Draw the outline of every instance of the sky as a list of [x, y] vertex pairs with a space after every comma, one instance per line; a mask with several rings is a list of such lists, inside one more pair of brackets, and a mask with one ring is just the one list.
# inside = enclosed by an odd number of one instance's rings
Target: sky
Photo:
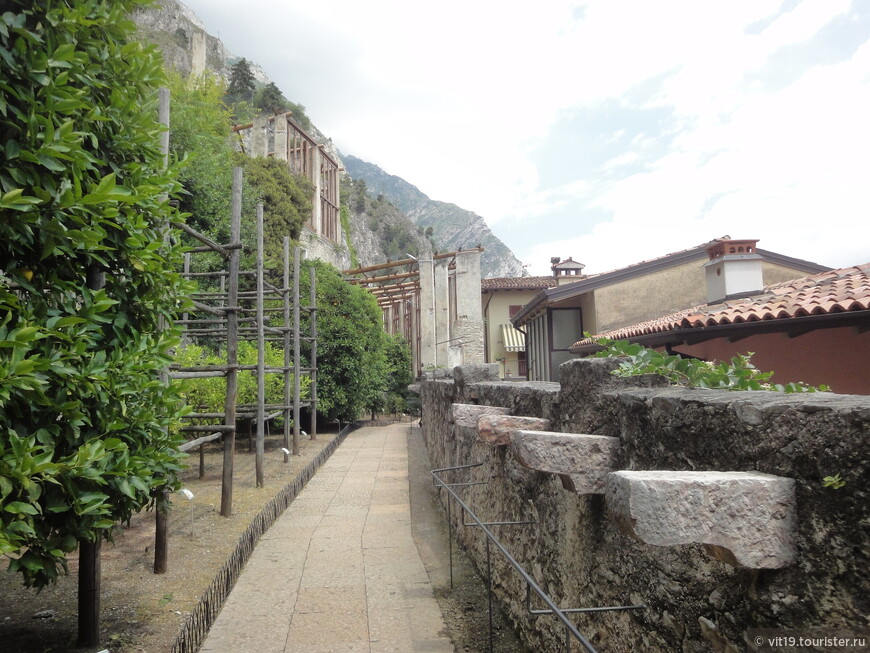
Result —
[[550, 256], [570, 257], [586, 265], [584, 273], [602, 272], [688, 248], [722, 236], [759, 239], [759, 247], [836, 268], [870, 262], [870, 0], [539, 0], [535, 3], [486, 0], [183, 0], [233, 54], [257, 62], [290, 100], [302, 104], [311, 120], [345, 154], [352, 154], [408, 181], [434, 200], [452, 203], [479, 214], [533, 275], [549, 274]]

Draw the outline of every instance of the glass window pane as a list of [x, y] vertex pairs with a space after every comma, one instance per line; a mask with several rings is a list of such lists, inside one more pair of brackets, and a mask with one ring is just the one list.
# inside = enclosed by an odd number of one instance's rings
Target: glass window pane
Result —
[[582, 338], [582, 327], [581, 312], [579, 308], [572, 309], [553, 309], [552, 314], [553, 336], [553, 350], [565, 350], [576, 342]]

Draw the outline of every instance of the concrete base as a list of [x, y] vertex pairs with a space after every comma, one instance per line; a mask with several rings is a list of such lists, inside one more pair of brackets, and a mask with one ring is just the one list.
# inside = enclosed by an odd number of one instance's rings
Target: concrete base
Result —
[[793, 564], [796, 554], [795, 532], [796, 526], [794, 480], [762, 473], [738, 472], [620, 471], [608, 475], [606, 487], [606, 504], [623, 531], [650, 545], [667, 546], [695, 543], [703, 544], [707, 552], [715, 558], [737, 567], [754, 569], [779, 568]]

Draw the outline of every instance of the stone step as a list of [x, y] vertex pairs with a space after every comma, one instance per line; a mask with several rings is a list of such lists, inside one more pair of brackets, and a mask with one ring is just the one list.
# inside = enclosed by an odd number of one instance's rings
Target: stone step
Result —
[[713, 557], [736, 567], [754, 569], [773, 569], [788, 566], [796, 560], [796, 545], [795, 479], [754, 472], [684, 471], [617, 471], [607, 476], [605, 498], [608, 509], [623, 531], [648, 544], [666, 546], [699, 543]]
[[558, 474], [565, 489], [580, 494], [604, 494], [607, 474], [616, 470], [618, 449], [620, 442], [619, 438], [597, 435], [565, 433], [546, 431], [516, 430], [512, 436], [511, 447], [520, 464], [534, 470]]
[[514, 433], [519, 430], [536, 431], [547, 431], [551, 425], [548, 419], [487, 413], [478, 417], [477, 428], [478, 435], [483, 441], [495, 446], [501, 446], [510, 445]]
[[451, 421], [457, 426], [466, 428], [477, 429], [478, 419], [483, 415], [489, 414], [502, 415], [506, 415], [510, 412], [509, 408], [503, 407], [469, 404], [453, 403], [451, 413]]

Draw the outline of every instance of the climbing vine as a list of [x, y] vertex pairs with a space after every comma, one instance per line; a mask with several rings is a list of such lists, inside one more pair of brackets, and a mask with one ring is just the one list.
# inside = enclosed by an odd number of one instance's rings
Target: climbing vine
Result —
[[774, 372], [761, 372], [751, 362], [752, 353], [735, 356], [728, 361], [711, 362], [659, 352], [625, 340], [616, 340], [600, 337], [593, 340], [604, 349], [596, 353], [594, 357], [617, 357], [621, 363], [612, 373], [617, 376], [626, 377], [648, 374], [662, 375], [672, 383], [692, 387], [733, 390], [771, 390], [788, 393], [827, 391], [828, 387], [824, 385], [813, 387], [801, 382], [793, 382], [782, 384], [769, 382]]

